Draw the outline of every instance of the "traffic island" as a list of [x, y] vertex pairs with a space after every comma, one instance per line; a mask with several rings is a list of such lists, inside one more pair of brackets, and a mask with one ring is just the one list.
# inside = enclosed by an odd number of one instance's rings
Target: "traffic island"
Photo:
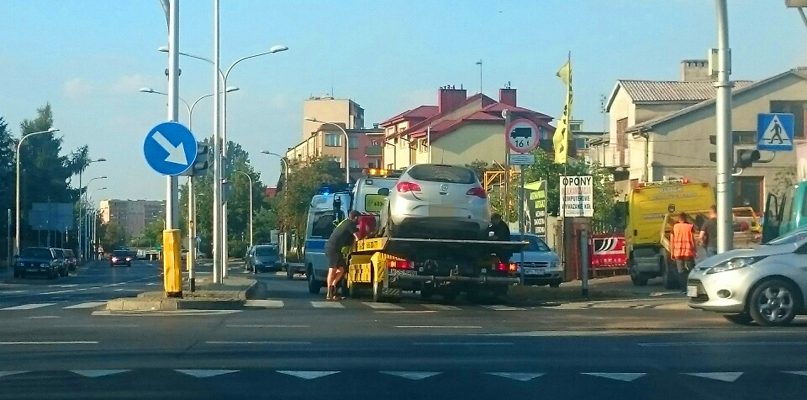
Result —
[[135, 297], [113, 299], [107, 302], [106, 310], [112, 312], [174, 311], [179, 310], [230, 310], [243, 308], [247, 299], [257, 288], [257, 280], [240, 277], [228, 277], [223, 284], [213, 283], [211, 279], [201, 279], [196, 281], [196, 291], [191, 293], [187, 283], [183, 284], [183, 298], [167, 298], [164, 291], [156, 291], [140, 293]]
[[630, 290], [590, 287], [588, 295], [584, 297], [579, 286], [561, 286], [556, 288], [540, 286], [524, 286], [516, 285], [509, 288], [507, 299], [509, 304], [524, 306], [544, 306], [548, 303], [552, 303], [600, 300], [617, 300], [651, 298], [647, 295], [641, 294]]

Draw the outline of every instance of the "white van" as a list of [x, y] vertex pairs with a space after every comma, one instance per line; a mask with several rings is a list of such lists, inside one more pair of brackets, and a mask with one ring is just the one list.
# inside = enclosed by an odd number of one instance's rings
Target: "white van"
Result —
[[399, 175], [385, 170], [369, 169], [354, 185], [352, 189], [330, 193], [326, 191], [313, 197], [309, 207], [306, 228], [305, 246], [303, 251], [309, 290], [313, 294], [318, 294], [325, 285], [329, 266], [324, 251], [327, 241], [336, 225], [346, 217], [349, 211], [354, 209], [363, 214], [373, 214], [378, 215], [383, 206], [386, 197], [385, 190], [393, 190]]

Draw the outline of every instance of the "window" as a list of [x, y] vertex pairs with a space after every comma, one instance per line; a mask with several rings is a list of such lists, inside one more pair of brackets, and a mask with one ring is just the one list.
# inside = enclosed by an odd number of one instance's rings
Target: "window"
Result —
[[325, 239], [329, 238], [335, 227], [334, 224], [335, 220], [332, 211], [326, 211], [322, 212], [316, 212], [313, 217], [311, 233], [311, 238], [321, 238]]
[[446, 165], [434, 165], [422, 164], [416, 165], [409, 169], [406, 173], [414, 179], [424, 181], [463, 184], [472, 184], [479, 181], [474, 170], [462, 167]]
[[359, 160], [354, 159], [350, 159], [349, 162], [350, 168], [351, 168], [355, 169], [360, 168]]
[[323, 136], [325, 136], [325, 146], [330, 147], [339, 147], [342, 145], [341, 142], [341, 134], [335, 133], [327, 133]]
[[619, 165], [623, 166], [627, 164], [627, 141], [626, 132], [628, 124], [628, 118], [623, 118], [617, 121], [616, 126], [617, 151], [619, 155]]
[[526, 235], [525, 236], [529, 243], [529, 247], [525, 251], [542, 252], [550, 252], [551, 250], [542, 239], [536, 236]]
[[805, 106], [807, 102], [801, 101], [770, 101], [770, 111], [773, 113], [790, 113], [794, 115], [794, 137], [799, 138], [805, 138], [805, 131], [804, 127], [805, 121]]
[[763, 208], [762, 200], [763, 202], [763, 177], [746, 176], [746, 177], [741, 176], [739, 177], [735, 177], [734, 192], [734, 207], [752, 207], [758, 214]]
[[419, 146], [421, 154], [422, 153], [427, 153], [428, 151], [428, 146], [427, 141], [426, 139], [422, 139], [418, 142], [420, 142], [420, 146]]
[[575, 148], [578, 150], [587, 150], [589, 147], [589, 142], [587, 138], [575, 138]]
[[358, 149], [359, 147], [359, 138], [357, 137], [349, 137], [349, 148], [352, 149]]
[[341, 157], [333, 156], [328, 156], [327, 159], [332, 162], [334, 162], [340, 165], [342, 164]]

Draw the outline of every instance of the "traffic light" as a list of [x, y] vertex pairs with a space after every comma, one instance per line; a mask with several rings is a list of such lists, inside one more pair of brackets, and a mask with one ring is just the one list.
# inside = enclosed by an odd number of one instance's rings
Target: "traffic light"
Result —
[[227, 202], [227, 201], [232, 193], [233, 187], [232, 183], [230, 182], [226, 179], [222, 179], [222, 202]]
[[209, 147], [207, 144], [199, 143], [197, 146], [197, 153], [192, 166], [183, 174], [185, 176], [198, 177], [204, 175], [208, 169], [209, 165]]
[[[711, 162], [716, 162], [717, 160], [717, 156], [716, 152], [711, 152], [710, 151], [709, 156]], [[716, 145], [716, 135], [712, 135], [709, 138], [711, 146], [712, 145]]]
[[736, 161], [735, 163], [737, 168], [747, 168], [751, 167], [754, 163], [759, 161], [761, 157], [759, 150], [742, 149], [738, 149], [736, 152]]

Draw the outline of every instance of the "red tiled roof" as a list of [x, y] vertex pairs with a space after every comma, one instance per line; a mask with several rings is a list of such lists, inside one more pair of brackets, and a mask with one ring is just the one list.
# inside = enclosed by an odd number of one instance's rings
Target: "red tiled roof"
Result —
[[388, 126], [401, 120], [406, 119], [424, 119], [432, 117], [438, 113], [438, 107], [431, 105], [423, 105], [403, 112], [379, 124], [381, 126]]

